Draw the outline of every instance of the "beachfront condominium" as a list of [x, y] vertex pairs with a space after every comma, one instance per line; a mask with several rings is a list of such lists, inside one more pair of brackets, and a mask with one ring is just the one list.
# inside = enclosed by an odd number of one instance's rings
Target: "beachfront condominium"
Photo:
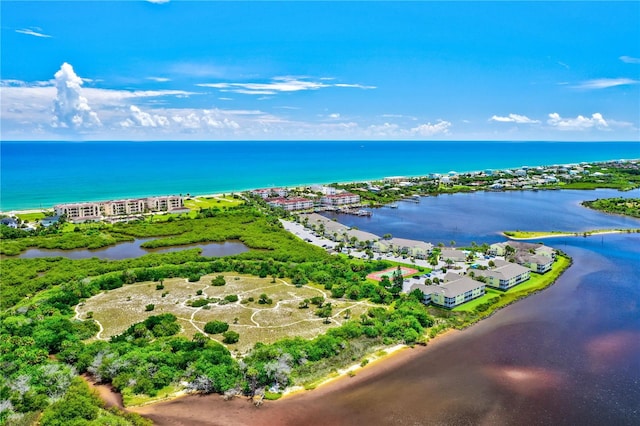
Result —
[[95, 221], [107, 217], [131, 215], [136, 215], [148, 212], [160, 212], [165, 211], [169, 212], [184, 209], [184, 204], [183, 197], [179, 196], [161, 196], [159, 197], [153, 197], [134, 199], [113, 200], [98, 202], [72, 203], [62, 204], [54, 206], [55, 214], [60, 216], [65, 215], [69, 221], [74, 222]]

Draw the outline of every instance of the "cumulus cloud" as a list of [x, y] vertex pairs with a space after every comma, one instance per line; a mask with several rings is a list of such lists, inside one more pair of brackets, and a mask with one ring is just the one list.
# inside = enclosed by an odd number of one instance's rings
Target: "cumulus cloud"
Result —
[[452, 124], [450, 121], [440, 120], [434, 124], [428, 123], [420, 125], [409, 130], [414, 134], [420, 136], [431, 136], [439, 134], [447, 134]]
[[167, 3], [171, 0], [147, 0], [147, 2], [155, 4], [162, 4]]
[[493, 115], [488, 121], [505, 122], [521, 124], [531, 124], [540, 123], [540, 121], [531, 119], [526, 116], [522, 115], [514, 114], [510, 114], [507, 116], [499, 116]]
[[155, 114], [153, 115], [143, 111], [138, 107], [132, 104], [129, 109], [130, 111], [130, 116], [120, 123], [122, 127], [132, 127], [136, 125], [143, 127], [165, 127], [169, 125], [169, 121], [167, 117], [161, 115]]
[[53, 36], [44, 33], [41, 28], [37, 27], [32, 27], [30, 28], [18, 29], [14, 31], [17, 33], [33, 36], [43, 38], [50, 38]]
[[332, 119], [338, 119], [342, 116], [338, 113], [330, 113], [328, 117]]
[[640, 64], [640, 58], [637, 58], [628, 56], [624, 55], [626, 56], [620, 56], [619, 58], [622, 62], [627, 63], [636, 64]]
[[358, 84], [350, 84], [338, 83], [336, 84], [324, 82], [328, 80], [319, 79], [321, 81], [312, 81], [308, 79], [289, 76], [283, 76], [281, 77], [275, 77], [268, 82], [258, 83], [203, 83], [197, 84], [197, 86], [214, 88], [219, 89], [224, 92], [231, 92], [252, 95], [274, 95], [278, 93], [315, 90], [332, 87], [349, 88], [374, 89], [374, 86], [366, 86]]
[[57, 94], [54, 103], [54, 120], [52, 124], [55, 127], [73, 128], [77, 129], [81, 128], [101, 126], [101, 122], [96, 112], [92, 111], [87, 100], [81, 93], [82, 79], [76, 75], [71, 65], [64, 62], [59, 71], [55, 73], [55, 85]]
[[590, 118], [579, 115], [575, 118], [563, 118], [557, 113], [550, 113], [547, 123], [553, 127], [563, 131], [583, 131], [591, 129], [606, 130], [610, 129], [609, 124], [600, 113], [594, 113]]
[[632, 85], [640, 83], [640, 81], [627, 78], [604, 78], [600, 79], [596, 79], [590, 80], [585, 81], [571, 87], [578, 89], [587, 89], [585, 90], [603, 89], [618, 86], [628, 85]]

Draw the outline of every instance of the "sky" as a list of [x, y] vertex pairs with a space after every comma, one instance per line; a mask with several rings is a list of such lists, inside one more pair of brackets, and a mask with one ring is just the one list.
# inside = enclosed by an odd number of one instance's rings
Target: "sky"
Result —
[[338, 2], [324, 2], [92, 1], [1, 1], [0, 6], [0, 139], [7, 140], [460, 140], [640, 141], [640, 2]]

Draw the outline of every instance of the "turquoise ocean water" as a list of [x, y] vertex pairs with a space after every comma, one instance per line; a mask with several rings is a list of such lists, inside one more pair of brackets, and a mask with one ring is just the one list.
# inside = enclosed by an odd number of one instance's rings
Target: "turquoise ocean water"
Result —
[[166, 194], [204, 194], [228, 192], [264, 187], [366, 180], [398, 175], [415, 176], [453, 171], [457, 172], [608, 160], [640, 158], [640, 142], [491, 142], [341, 141], [169, 142], [1, 142], [0, 147], [0, 210], [7, 211], [19, 209], [46, 208], [64, 202], [91, 201]]

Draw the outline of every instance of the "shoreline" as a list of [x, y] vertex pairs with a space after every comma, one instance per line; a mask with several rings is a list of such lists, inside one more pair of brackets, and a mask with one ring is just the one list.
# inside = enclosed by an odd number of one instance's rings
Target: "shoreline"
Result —
[[[258, 187], [246, 188], [239, 188], [223, 190], [213, 193], [205, 193], [201, 194], [188, 192], [184, 194], [189, 194], [189, 198], [201, 198], [218, 197], [227, 194], [232, 194], [245, 192], [263, 188], [282, 188], [291, 189], [313, 185], [329, 185], [335, 183], [341, 185], [358, 184], [383, 180], [390, 176], [385, 176], [381, 177], [373, 177], [353, 180], [349, 179], [341, 181], [301, 183], [277, 185], [270, 185]], [[176, 194], [159, 194], [155, 193], [150, 195], [120, 196], [104, 200], [91, 200], [61, 201], [45, 207], [36, 208], [32, 207], [12, 209], [0, 209], [0, 214], [21, 214], [38, 213], [53, 209], [56, 204], [102, 202], [122, 199], [152, 197], [171, 195]], [[610, 159], [606, 160], [588, 161], [554, 164], [539, 164], [525, 167], [531, 168], [534, 167], [565, 167], [583, 164], [594, 165], [616, 161], [637, 162], [640, 158], [631, 158], [623, 160]], [[432, 172], [427, 174], [407, 175], [401, 176], [410, 179], [424, 179], [434, 174], [443, 176], [447, 176], [447, 172]], [[526, 166], [515, 166], [509, 167], [489, 169], [493, 171], [500, 171], [513, 169]], [[456, 173], [458, 174], [479, 173], [484, 171], [476, 169], [474, 170], [464, 170]], [[560, 187], [554, 187], [551, 189], [564, 189]], [[531, 190], [519, 188], [515, 190]]]
[[[259, 408], [247, 403], [249, 410], [253, 411], [253, 416], [262, 418], [265, 409], [283, 404], [288, 404], [292, 401], [301, 398], [318, 398], [329, 393], [341, 390], [384, 374], [412, 361], [426, 352], [444, 344], [457, 337], [461, 336], [465, 330], [449, 329], [428, 340], [427, 344], [411, 346], [400, 344], [384, 348], [379, 348], [375, 351], [385, 350], [385, 354], [374, 358], [366, 366], [361, 366], [359, 363], [340, 369], [338, 375], [324, 379], [312, 389], [306, 389], [298, 386], [286, 392], [276, 400], [264, 400], [264, 404]], [[164, 405], [173, 404], [181, 404], [191, 399], [208, 398], [214, 399], [224, 406], [228, 404], [231, 414], [238, 414], [230, 408], [234, 401], [249, 403], [251, 398], [244, 396], [237, 396], [229, 401], [224, 401], [220, 394], [202, 394], [194, 393], [188, 394], [182, 393], [161, 400], [140, 405], [124, 407], [126, 411], [134, 412], [148, 418], [156, 413], [162, 413]], [[355, 375], [350, 375], [348, 371], [356, 371]]]
[[544, 234], [528, 237], [522, 237], [508, 236], [504, 231], [499, 234], [510, 240], [521, 241], [552, 238], [567, 237], [583, 237], [585, 238], [591, 236], [614, 234], [635, 233], [640, 232], [640, 229], [631, 228], [629, 229], [603, 230], [601, 231], [564, 232], [556, 233]]

